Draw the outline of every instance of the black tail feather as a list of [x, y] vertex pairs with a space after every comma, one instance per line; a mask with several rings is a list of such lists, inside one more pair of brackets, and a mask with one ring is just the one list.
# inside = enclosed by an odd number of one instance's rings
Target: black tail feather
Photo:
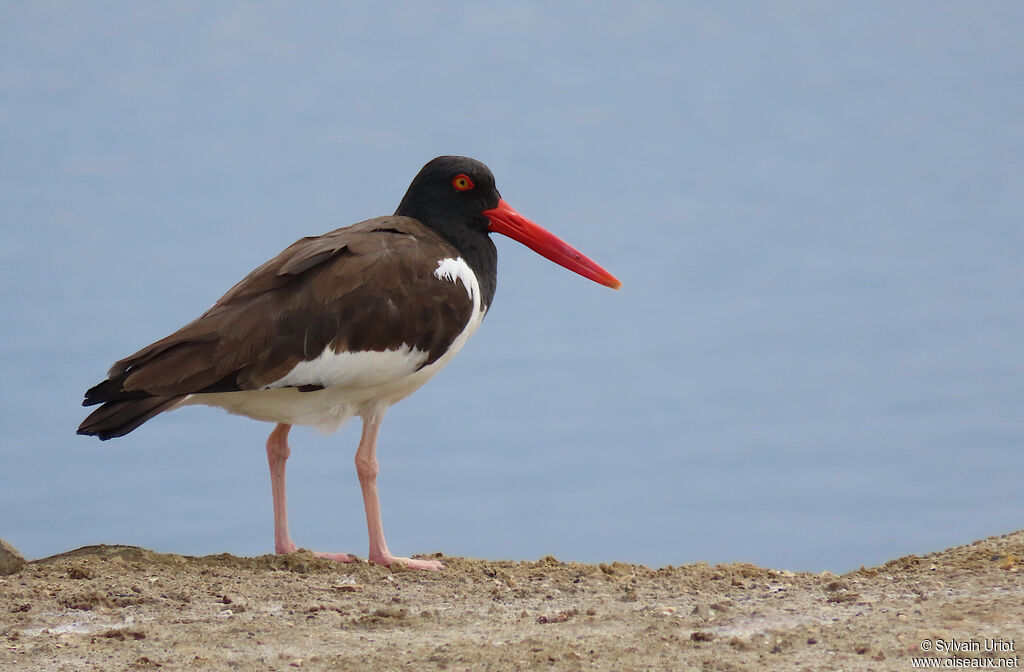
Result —
[[124, 436], [154, 416], [171, 408], [184, 398], [184, 395], [167, 397], [153, 397], [108, 401], [91, 413], [82, 423], [77, 430], [77, 434], [96, 436], [102, 440]]
[[153, 395], [143, 391], [124, 391], [124, 382], [128, 375], [126, 372], [105, 380], [86, 391], [82, 406], [90, 406], [106, 402], [139, 399], [153, 398]]

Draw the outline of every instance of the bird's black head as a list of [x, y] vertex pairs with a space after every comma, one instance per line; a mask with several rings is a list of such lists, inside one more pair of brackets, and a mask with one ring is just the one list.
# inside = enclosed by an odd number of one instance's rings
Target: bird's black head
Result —
[[415, 218], [446, 236], [450, 236], [457, 229], [468, 229], [484, 233], [488, 231], [489, 221], [482, 211], [494, 208], [499, 204], [500, 196], [495, 185], [494, 176], [486, 165], [473, 159], [459, 156], [440, 156], [428, 162], [413, 179], [395, 214]]
[[523, 244], [556, 263], [596, 282], [617, 289], [622, 285], [615, 277], [567, 243], [517, 212], [499, 196], [491, 170], [480, 162], [466, 157], [444, 156], [434, 159], [425, 165], [414, 179], [395, 214], [414, 218], [438, 232], [456, 247], [477, 275], [482, 287], [490, 286], [485, 292], [488, 304], [493, 291], [496, 268], [496, 250], [488, 235], [491, 231], [503, 234]]

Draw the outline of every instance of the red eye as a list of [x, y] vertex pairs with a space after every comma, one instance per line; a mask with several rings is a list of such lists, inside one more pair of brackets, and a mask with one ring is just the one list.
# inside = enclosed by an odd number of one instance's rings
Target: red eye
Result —
[[474, 188], [474, 182], [465, 174], [459, 174], [452, 178], [452, 184], [455, 189], [459, 191], [467, 191]]

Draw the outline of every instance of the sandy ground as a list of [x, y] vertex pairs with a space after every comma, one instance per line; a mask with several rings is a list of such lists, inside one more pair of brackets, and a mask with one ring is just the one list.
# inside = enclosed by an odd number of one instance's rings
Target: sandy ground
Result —
[[1017, 666], [1024, 643], [1024, 531], [921, 557], [910, 556], [844, 575], [796, 573], [742, 564], [716, 565], [698, 564], [657, 569], [619, 563], [586, 565], [546, 558], [536, 562], [496, 562], [444, 556], [447, 569], [439, 573], [392, 570], [367, 564], [339, 565], [305, 555], [256, 557], [163, 555], [135, 547], [94, 546], [35, 561], [0, 581], [0, 669], [5, 670], [534, 670], [907, 670], [922, 656], [946, 667]]

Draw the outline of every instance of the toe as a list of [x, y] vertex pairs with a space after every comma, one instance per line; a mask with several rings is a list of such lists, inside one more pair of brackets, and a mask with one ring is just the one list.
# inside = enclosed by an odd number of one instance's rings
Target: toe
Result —
[[370, 557], [372, 563], [391, 567], [395, 565], [401, 565], [409, 569], [429, 571], [438, 571], [445, 568], [441, 561], [414, 558], [398, 557], [388, 555], [377, 557]]
[[354, 556], [342, 553], [313, 552], [314, 557], [322, 558], [341, 563], [350, 563], [356, 560]]
[[411, 569], [415, 569], [429, 571], [438, 571], [444, 569], [445, 565], [441, 562], [436, 560], [429, 560], [413, 558], [398, 558], [396, 560]]

